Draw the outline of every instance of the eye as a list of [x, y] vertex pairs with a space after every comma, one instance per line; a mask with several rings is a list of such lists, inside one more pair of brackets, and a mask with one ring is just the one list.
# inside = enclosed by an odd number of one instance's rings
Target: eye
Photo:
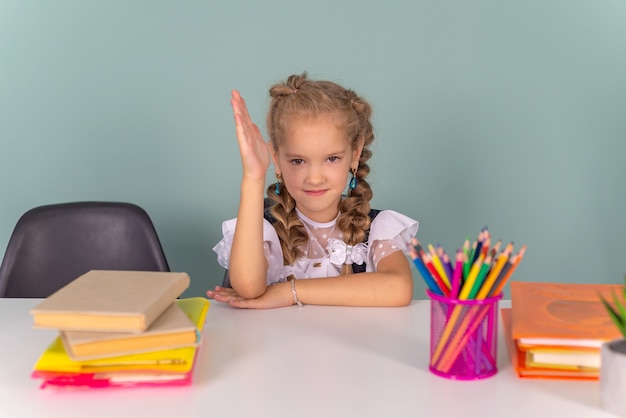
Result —
[[338, 156], [329, 156], [327, 160], [332, 163], [335, 162], [341, 161], [339, 160], [342, 159]]
[[296, 165], [300, 165], [304, 163], [304, 160], [302, 159], [296, 158], [291, 160], [291, 164]]

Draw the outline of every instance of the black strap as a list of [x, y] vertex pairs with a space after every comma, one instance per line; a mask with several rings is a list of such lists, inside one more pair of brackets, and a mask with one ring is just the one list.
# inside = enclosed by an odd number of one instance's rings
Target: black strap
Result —
[[[353, 268], [353, 273], [362, 273], [366, 271], [366, 263], [359, 265], [355, 263], [354, 262], [352, 266]], [[369, 213], [370, 221], [373, 221], [376, 216], [380, 213], [381, 210], [375, 209], [371, 209]], [[367, 242], [369, 237], [369, 227], [365, 232], [365, 237], [364, 242]]]
[[[265, 207], [264, 212], [264, 218], [273, 225], [277, 220], [271, 215], [270, 211], [271, 205]], [[355, 263], [351, 266], [353, 266], [353, 273], [361, 273], [366, 271], [366, 262], [360, 265]], [[375, 209], [371, 209], [369, 213], [370, 221], [373, 221], [376, 216], [381, 212], [381, 210]], [[369, 237], [369, 227], [365, 232], [365, 237], [364, 242], [367, 242]]]

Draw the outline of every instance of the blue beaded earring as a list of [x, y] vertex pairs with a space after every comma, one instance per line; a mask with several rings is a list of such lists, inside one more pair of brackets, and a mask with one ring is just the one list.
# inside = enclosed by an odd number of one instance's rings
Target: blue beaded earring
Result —
[[350, 190], [354, 190], [356, 187], [357, 181], [356, 176], [357, 168], [353, 168], [355, 169], [352, 169], [352, 177], [349, 183], [349, 188]]
[[280, 184], [281, 174], [277, 173], [276, 175], [277, 179], [275, 186], [275, 193], [278, 195], [280, 195]]

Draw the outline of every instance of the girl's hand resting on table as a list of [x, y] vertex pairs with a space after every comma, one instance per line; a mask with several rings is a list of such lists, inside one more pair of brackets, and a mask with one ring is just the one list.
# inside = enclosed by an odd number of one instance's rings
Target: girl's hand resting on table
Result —
[[266, 309], [290, 306], [294, 304], [291, 292], [290, 282], [284, 282], [275, 284], [267, 287], [264, 294], [254, 299], [246, 299], [240, 296], [231, 288], [216, 286], [214, 290], [207, 291], [207, 296], [211, 299], [221, 302], [227, 303], [232, 306], [237, 308], [256, 309]]

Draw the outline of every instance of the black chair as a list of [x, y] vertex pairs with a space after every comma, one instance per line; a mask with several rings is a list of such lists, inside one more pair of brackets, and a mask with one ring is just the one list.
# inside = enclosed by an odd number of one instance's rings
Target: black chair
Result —
[[23, 214], [17, 223], [8, 244], [0, 269], [0, 297], [46, 297], [74, 279], [90, 270], [170, 271], [158, 236], [149, 215], [139, 206], [128, 203], [104, 202], [73, 202], [36, 207]]

